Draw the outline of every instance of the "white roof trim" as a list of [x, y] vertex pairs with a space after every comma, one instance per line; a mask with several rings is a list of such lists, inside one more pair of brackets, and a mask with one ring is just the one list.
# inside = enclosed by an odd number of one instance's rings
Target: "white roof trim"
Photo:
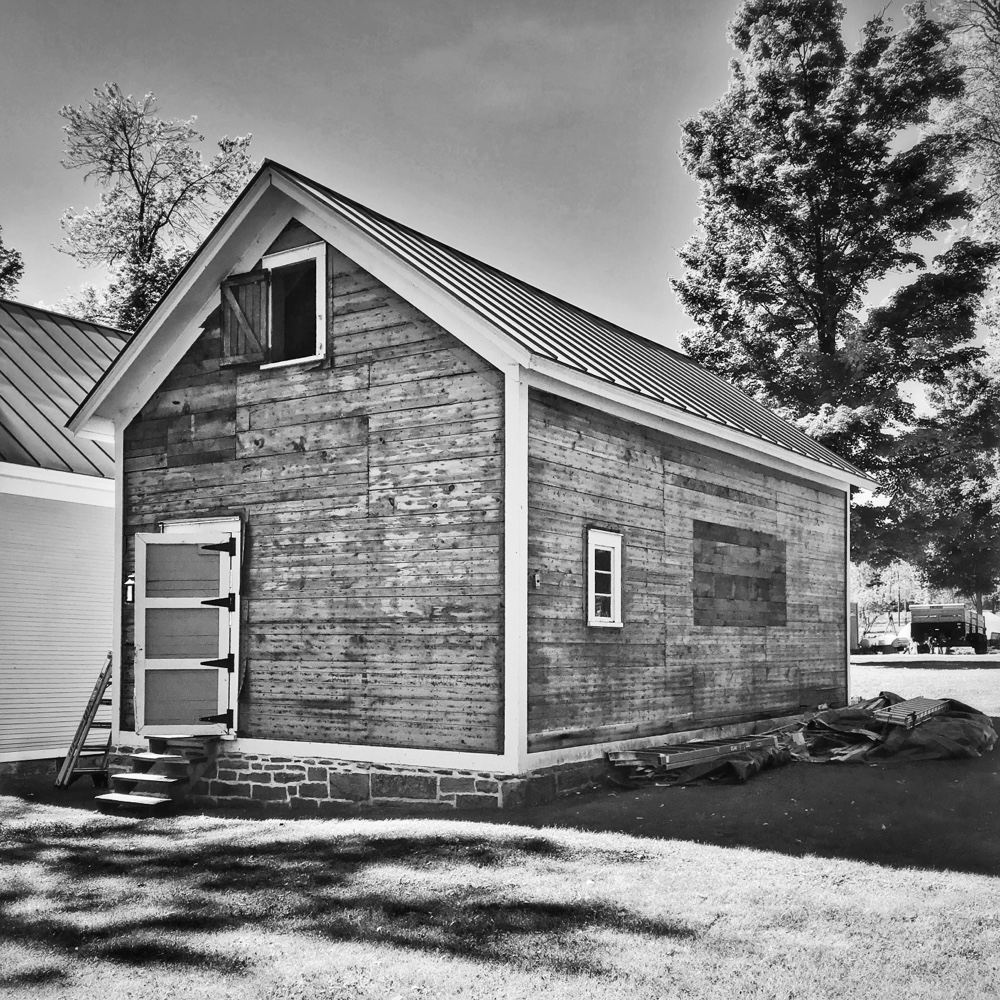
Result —
[[452, 334], [490, 363], [501, 369], [511, 365], [526, 365], [532, 357], [531, 353], [456, 299], [430, 279], [426, 278], [350, 221], [338, 213], [335, 208], [296, 182], [279, 175], [273, 178], [274, 186], [302, 204], [306, 211], [294, 213], [297, 218], [329, 243]]
[[0, 463], [0, 493], [113, 508], [115, 501], [115, 483], [113, 479], [34, 467], [18, 465], [11, 463]]
[[547, 359], [534, 358], [526, 377], [530, 386], [652, 428], [778, 469], [843, 490], [855, 484], [878, 488], [878, 484], [831, 465], [827, 465], [746, 432], [726, 426], [666, 404], [662, 404]]
[[69, 429], [78, 434], [95, 415], [113, 420], [123, 411], [124, 405], [112, 406], [109, 413], [106, 404], [115, 400], [121, 393], [114, 391], [127, 380], [127, 376], [149, 354], [155, 343], [161, 339], [164, 326], [174, 319], [174, 314], [207, 271], [205, 265], [216, 257], [235, 232], [254, 212], [271, 185], [271, 170], [261, 172], [254, 185], [246, 191], [241, 203], [237, 203], [231, 216], [227, 218], [196, 252], [196, 261], [162, 299], [146, 323], [139, 331], [68, 423]]
[[[531, 352], [502, 330], [395, 255], [303, 183], [269, 164], [243, 195], [233, 211], [199, 249], [192, 266], [171, 289], [102, 382], [94, 390], [68, 425], [77, 434], [96, 417], [116, 421], [131, 419], [183, 355], [199, 332], [193, 321], [208, 314], [222, 279], [241, 265], [244, 269], [258, 259], [291, 217], [299, 220], [497, 368], [519, 365], [532, 373], [531, 385], [574, 398], [581, 392], [596, 408], [618, 407], [629, 411], [628, 419], [647, 425], [671, 427], [675, 433], [731, 450], [736, 446], [756, 456], [756, 460], [793, 470], [805, 477], [845, 487], [848, 483], [878, 489], [875, 481], [806, 456], [752, 434], [650, 399]], [[253, 233], [237, 252], [221, 253], [242, 228]]]

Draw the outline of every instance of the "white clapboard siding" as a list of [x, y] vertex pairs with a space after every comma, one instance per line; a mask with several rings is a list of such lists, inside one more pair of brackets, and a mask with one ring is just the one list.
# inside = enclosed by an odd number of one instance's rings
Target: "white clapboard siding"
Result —
[[55, 757], [65, 755], [111, 644], [114, 513], [111, 507], [0, 493], [0, 762]]

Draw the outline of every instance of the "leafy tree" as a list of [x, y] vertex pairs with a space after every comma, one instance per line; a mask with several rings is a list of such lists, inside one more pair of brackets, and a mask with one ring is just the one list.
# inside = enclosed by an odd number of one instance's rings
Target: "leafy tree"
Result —
[[[21, 254], [17, 251], [4, 245], [2, 237], [0, 235], [0, 298], [8, 298], [13, 296], [18, 282], [23, 274], [23, 263]], [[2, 227], [0, 227], [0, 233], [2, 233]]]
[[[918, 418], [904, 443], [897, 467], [905, 481], [895, 492], [896, 507], [887, 527], [888, 550], [910, 551], [928, 587], [949, 590], [972, 601], [981, 613], [985, 599], [996, 592], [1000, 579], [1000, 430], [995, 417], [1000, 404], [1000, 382], [987, 364], [960, 373], [945, 390], [936, 390], [930, 401], [934, 407], [933, 417]], [[907, 538], [917, 538], [917, 545], [907, 544]]]
[[[956, 100], [963, 92], [962, 68], [949, 58], [948, 25], [928, 19], [923, 3], [907, 8], [910, 23], [895, 35], [881, 15], [865, 24], [857, 50], [850, 52], [842, 39], [843, 6], [833, 0], [745, 0], [729, 25], [729, 37], [742, 58], [733, 62], [730, 89], [715, 105], [683, 124], [682, 161], [701, 184], [699, 229], [680, 252], [687, 272], [673, 287], [699, 328], [682, 339], [687, 352], [801, 426], [805, 431], [881, 480], [888, 503], [881, 507], [861, 508], [852, 534], [856, 552], [883, 564], [910, 553], [920, 543], [913, 532], [916, 503], [903, 503], [918, 443], [939, 450], [947, 421], [919, 424], [913, 391], [948, 394], [955, 385], [975, 379], [983, 352], [975, 346], [975, 315], [999, 248], [970, 237], [954, 239], [930, 253], [927, 248], [975, 210], [974, 195], [956, 185], [960, 159], [970, 148], [964, 131], [928, 127], [934, 104]], [[884, 280], [897, 286], [885, 302], [866, 309], [873, 283]]]
[[944, 6], [952, 27], [953, 57], [963, 70], [965, 89], [962, 96], [938, 109], [938, 118], [944, 128], [963, 133], [967, 137], [968, 147], [963, 160], [968, 176], [977, 186], [978, 203], [973, 219], [976, 230], [987, 234], [1000, 235], [1000, 4], [995, 0], [952, 0]]
[[207, 163], [196, 145], [205, 139], [194, 127], [195, 118], [167, 120], [159, 117], [153, 93], [138, 99], [125, 95], [116, 83], [111, 83], [96, 91], [94, 100], [78, 107], [64, 106], [59, 113], [65, 120], [65, 168], [81, 169], [103, 189], [97, 206], [76, 212], [71, 209], [63, 215], [64, 240], [59, 248], [74, 257], [82, 266], [107, 265], [114, 275], [102, 307], [122, 329], [133, 330], [138, 326], [187, 259], [193, 248], [247, 181], [255, 168], [249, 157], [250, 136], [220, 139], [217, 152]]

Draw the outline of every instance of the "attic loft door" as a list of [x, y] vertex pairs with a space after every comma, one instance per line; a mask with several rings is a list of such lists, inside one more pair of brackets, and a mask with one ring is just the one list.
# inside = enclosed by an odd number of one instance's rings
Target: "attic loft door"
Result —
[[239, 535], [225, 530], [136, 535], [135, 656], [136, 728], [138, 735], [230, 735], [236, 730], [236, 655], [238, 648]]

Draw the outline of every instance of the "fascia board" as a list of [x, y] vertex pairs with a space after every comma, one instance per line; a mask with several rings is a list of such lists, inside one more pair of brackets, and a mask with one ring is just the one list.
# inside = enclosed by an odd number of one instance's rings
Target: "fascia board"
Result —
[[110, 419], [93, 415], [85, 425], [75, 432], [76, 436], [101, 443], [114, 444], [114, 422]]
[[562, 396], [642, 425], [658, 429], [684, 439], [699, 443], [841, 490], [848, 490], [853, 484], [879, 489], [876, 482], [789, 451], [779, 446], [706, 419], [646, 398], [549, 360], [535, 357], [527, 373], [528, 382], [531, 387]]
[[294, 181], [276, 172], [273, 185], [301, 204], [304, 210], [295, 212], [296, 217], [326, 241], [449, 332], [489, 363], [502, 370], [512, 365], [527, 365], [532, 357], [531, 353], [452, 295], [343, 216], [325, 200]]
[[85, 504], [93, 506], [113, 507], [115, 502], [115, 485], [114, 480], [49, 469], [17, 465], [12, 463], [0, 463], [0, 493]]
[[270, 183], [271, 171], [264, 171], [223, 222], [204, 243], [188, 267], [88, 396], [66, 426], [76, 434], [95, 416], [115, 420], [125, 410], [132, 395], [131, 386], [139, 380], [134, 373], [155, 368], [162, 371], [162, 359], [170, 350], [170, 344], [164, 342], [177, 327], [187, 328], [209, 298], [217, 292], [220, 283], [232, 267], [232, 260], [223, 252], [226, 244], [242, 231], [256, 234], [287, 200]]
[[[212, 273], [221, 275], [205, 288], [191, 291], [190, 307], [193, 313], [181, 332], [163, 343], [163, 348], [155, 358], [150, 357], [150, 365], [131, 386], [129, 397], [121, 405], [116, 418], [127, 425], [153, 395], [201, 334], [205, 322], [220, 303], [220, 286], [225, 277], [249, 269], [280, 233], [294, 213], [294, 206], [282, 197], [281, 202], [271, 213], [247, 245], [239, 244], [240, 256], [235, 261], [228, 257]], [[204, 296], [199, 306], [196, 295]], [[179, 320], [171, 324], [176, 330], [179, 325]]]

